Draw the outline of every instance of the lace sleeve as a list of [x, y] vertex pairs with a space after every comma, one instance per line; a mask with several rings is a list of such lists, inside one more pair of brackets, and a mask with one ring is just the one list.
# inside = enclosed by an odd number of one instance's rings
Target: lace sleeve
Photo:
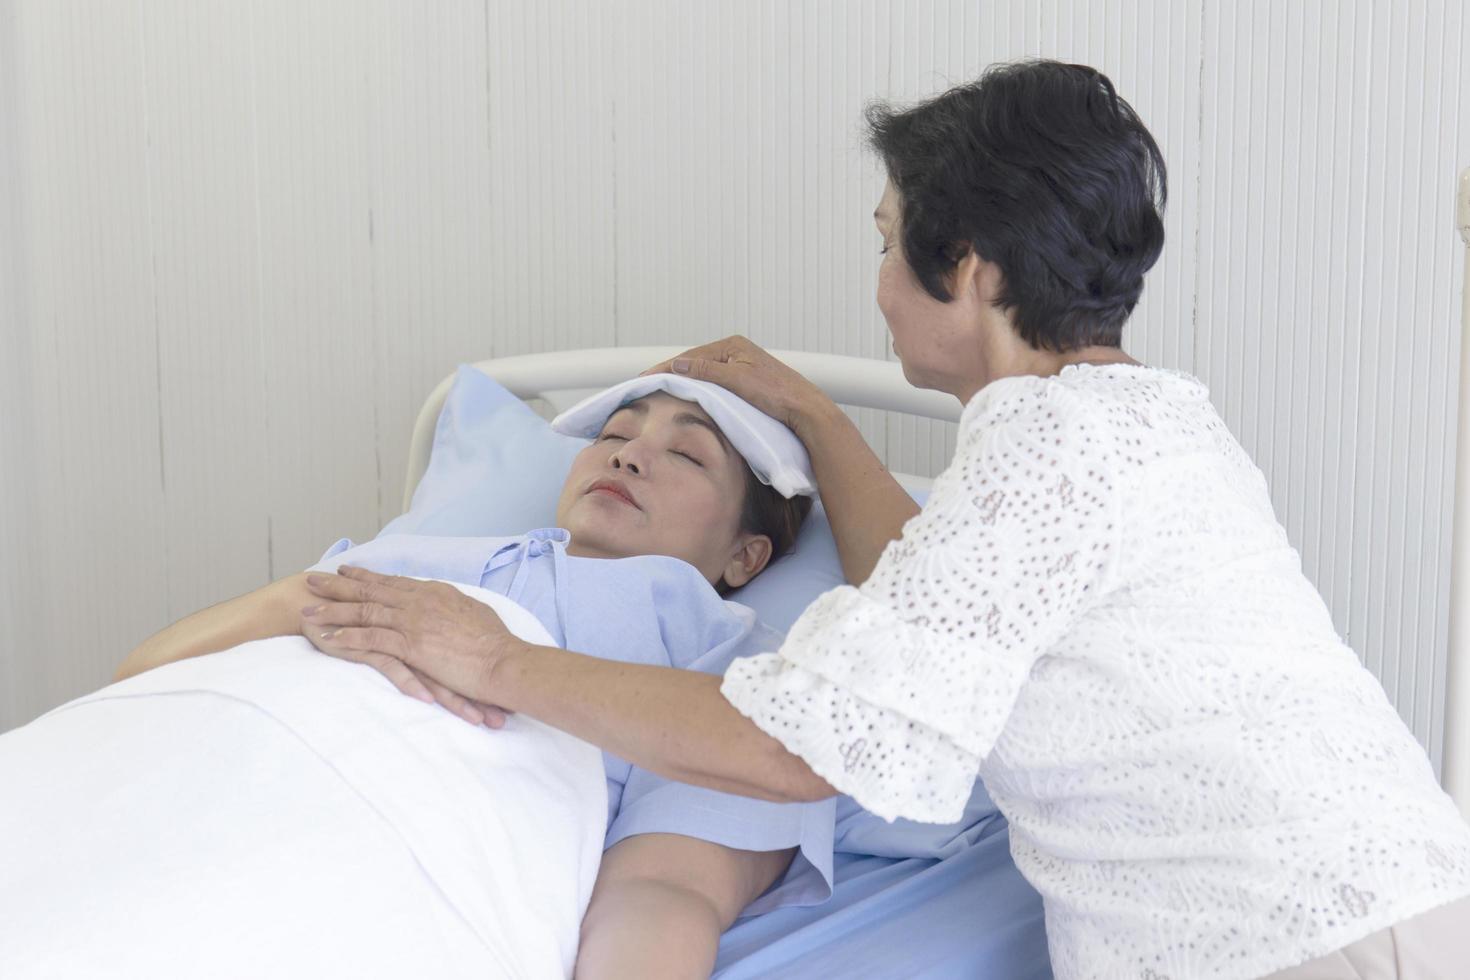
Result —
[[1034, 664], [1069, 628], [1092, 598], [1102, 593], [1116, 554], [1118, 504], [1110, 464], [1122, 448], [1105, 439], [1075, 393], [1028, 378], [1002, 401], [972, 402], [962, 420], [959, 447], [949, 468], [937, 479], [929, 503], [885, 550], [870, 579], [859, 588], [843, 586], [819, 598], [794, 625], [780, 651], [735, 662], [721, 688], [729, 702], [811, 765], [814, 771], [877, 815], [942, 823], [960, 819], [981, 761], [991, 751]]

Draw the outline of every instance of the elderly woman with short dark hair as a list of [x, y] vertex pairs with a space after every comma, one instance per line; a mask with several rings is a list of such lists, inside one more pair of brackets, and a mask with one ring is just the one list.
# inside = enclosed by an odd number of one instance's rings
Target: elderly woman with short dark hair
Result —
[[[881, 817], [955, 821], [978, 775], [1010, 822], [1015, 862], [1045, 899], [1052, 965], [1058, 978], [1313, 977], [1455, 977], [1470, 961], [1470, 831], [1436, 781], [1425, 756], [1373, 678], [1340, 639], [1273, 512], [1263, 476], [1225, 426], [1196, 378], [1139, 364], [1120, 350], [1121, 330], [1163, 245], [1164, 161], [1148, 130], [1103, 74], [1082, 66], [1034, 62], [1001, 67], [906, 111], [870, 109], [871, 136], [889, 177], [875, 220], [884, 242], [877, 297], [909, 381], [955, 395], [964, 405], [955, 455], [919, 513], [840, 410], [804, 379], [738, 337], [690, 351], [667, 367], [720, 383], [790, 425], [808, 447], [849, 582], [809, 607], [778, 651], [735, 662], [723, 678], [595, 660], [566, 651], [526, 647], [477, 610], [475, 622], [436, 623], [432, 644], [409, 628], [390, 652], [470, 697], [534, 715], [652, 770], [722, 790], [793, 801], [844, 791]], [[352, 618], [361, 600], [408, 607], [427, 599], [355, 571], [320, 587]]]

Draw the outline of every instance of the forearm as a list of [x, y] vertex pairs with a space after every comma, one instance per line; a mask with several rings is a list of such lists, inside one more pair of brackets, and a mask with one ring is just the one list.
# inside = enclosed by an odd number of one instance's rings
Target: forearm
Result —
[[253, 640], [296, 633], [300, 606], [315, 600], [305, 587], [303, 574], [275, 582], [263, 588], [207, 608], [177, 621], [146, 640], [132, 651], [115, 673], [113, 681], [119, 681], [165, 664], [223, 650]]
[[632, 763], [672, 779], [739, 795], [782, 802], [817, 800], [837, 792], [792, 753], [731, 706], [720, 693], [721, 677], [702, 673], [613, 662], [554, 648], [522, 644], [498, 663], [480, 699], [534, 717], [592, 743]]
[[575, 975], [578, 980], [600, 980], [604, 978], [708, 978], [713, 970], [722, 926], [717, 908], [697, 893], [656, 880], [636, 879], [620, 881], [605, 888], [600, 883], [583, 921]]
[[788, 870], [797, 848], [774, 851], [746, 851], [681, 834], [653, 832], [624, 837], [605, 851], [587, 914], [583, 918], [577, 977], [708, 977], [713, 966], [721, 933], [732, 925], [740, 913]]
[[873, 452], [855, 425], [834, 403], [816, 403], [801, 414], [798, 434], [807, 448], [847, 581], [858, 585], [869, 577], [887, 543], [900, 538], [903, 526], [920, 509]]

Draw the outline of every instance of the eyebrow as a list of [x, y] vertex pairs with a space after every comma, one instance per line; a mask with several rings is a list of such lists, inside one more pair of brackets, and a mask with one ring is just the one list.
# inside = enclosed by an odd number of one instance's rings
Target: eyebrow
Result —
[[[677, 425], [702, 427], [713, 434], [723, 448], [728, 453], [734, 449], [719, 428], [711, 421], [690, 412], [682, 412], [673, 417], [672, 421]], [[646, 415], [649, 407], [643, 402], [631, 402], [620, 407], [608, 419], [608, 424], [619, 414], [625, 411], [630, 411], [640, 415]]]
[[689, 426], [696, 426], [703, 427], [714, 435], [720, 444], [727, 452], [732, 448], [723, 434], [711, 421], [691, 413], [681, 413], [674, 418], [674, 423]]

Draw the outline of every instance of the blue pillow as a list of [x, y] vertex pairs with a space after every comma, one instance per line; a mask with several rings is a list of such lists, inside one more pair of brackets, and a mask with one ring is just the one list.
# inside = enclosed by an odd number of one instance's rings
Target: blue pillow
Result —
[[823, 507], [818, 500], [813, 506], [790, 549], [742, 588], [729, 592], [726, 598], [752, 608], [762, 622], [783, 633], [787, 632], [809, 604], [822, 594], [845, 583], [836, 544]]
[[[553, 432], [547, 421], [494, 380], [470, 365], [461, 365], [438, 420], [429, 465], [412, 498], [410, 509], [384, 526], [379, 535], [398, 533], [449, 536], [506, 536], [554, 525], [557, 500], [573, 459], [588, 441]], [[840, 561], [825, 513], [818, 502], [805, 522], [792, 549], [745, 586], [727, 597], [753, 609], [764, 624], [785, 633], [814, 598], [844, 582]], [[922, 504], [924, 493], [914, 495]]]
[[575, 454], [587, 445], [587, 440], [558, 434], [528, 405], [478, 369], [461, 364], [437, 421], [429, 465], [412, 498], [410, 509], [384, 526], [378, 536], [397, 533], [437, 536], [508, 536], [554, 525], [557, 500]]

